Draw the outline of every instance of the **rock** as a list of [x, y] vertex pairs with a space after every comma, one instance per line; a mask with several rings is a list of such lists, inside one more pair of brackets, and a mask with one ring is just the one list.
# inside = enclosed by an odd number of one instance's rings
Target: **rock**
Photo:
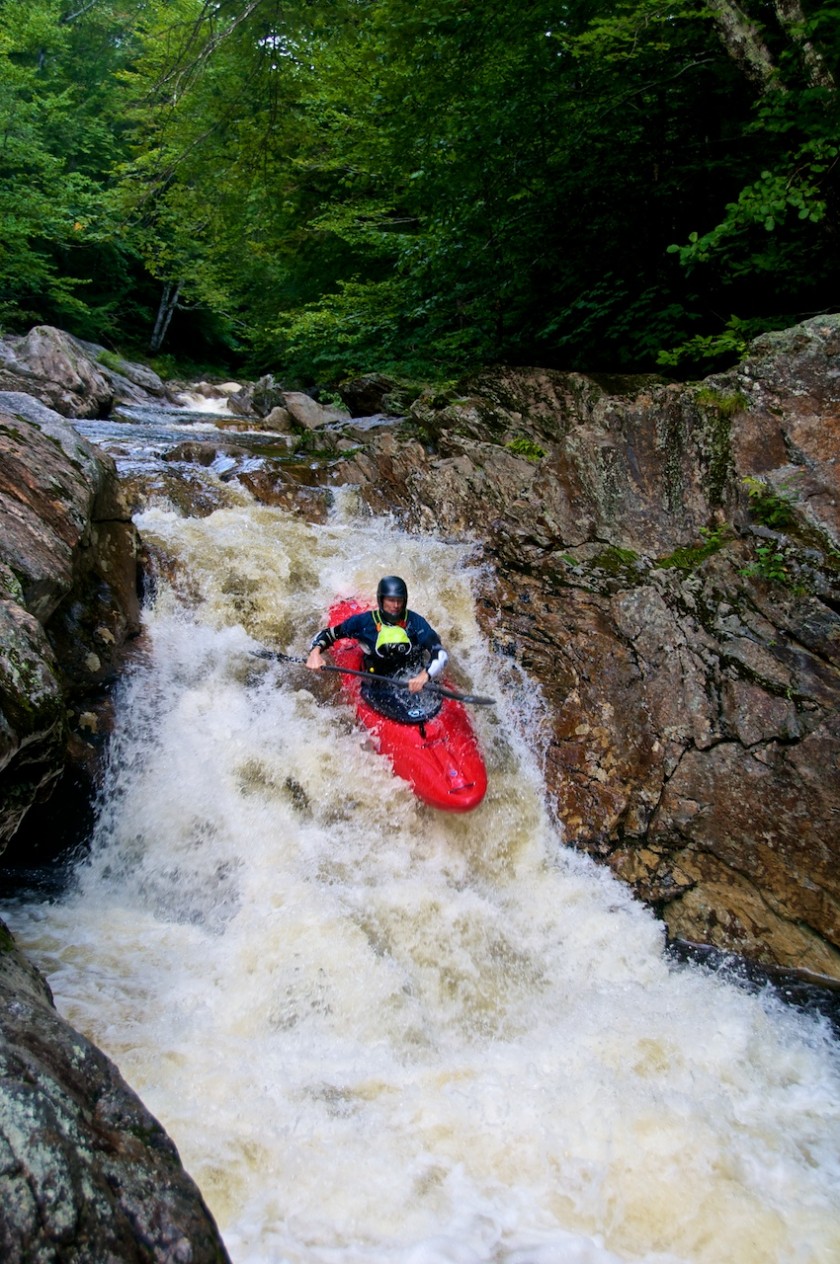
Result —
[[389, 413], [391, 404], [399, 395], [399, 387], [395, 381], [382, 374], [374, 373], [360, 376], [340, 382], [338, 391], [352, 418], [360, 418]]
[[250, 383], [239, 392], [229, 397], [229, 404], [232, 410], [245, 415], [252, 414], [263, 418], [274, 408], [283, 405], [284, 388], [270, 375], [264, 375], [254, 383]]
[[311, 397], [301, 392], [285, 392], [282, 401], [283, 405], [290, 415], [294, 423], [306, 430], [312, 430], [317, 429], [331, 422], [349, 419], [349, 415], [345, 411], [334, 408], [324, 407]]
[[174, 1144], [121, 1077], [113, 1063], [56, 1014], [47, 983], [19, 953], [6, 927], [0, 922], [0, 1148], [2, 1155], [3, 1197], [0, 1201], [0, 1257], [9, 1264], [119, 1260], [139, 1264], [152, 1260], [201, 1264], [224, 1264], [229, 1259], [213, 1219], [192, 1179], [184, 1171]]
[[0, 341], [0, 390], [28, 394], [65, 417], [103, 417], [117, 402], [142, 403], [167, 396], [167, 389], [157, 374], [147, 366], [131, 362], [99, 345], [75, 338], [63, 331], [47, 326], [34, 327], [25, 337], [8, 337]]
[[123, 647], [139, 628], [136, 570], [136, 533], [120, 493], [113, 461], [82, 439], [64, 419], [27, 395], [0, 393], [0, 598], [4, 636], [0, 673], [0, 765], [6, 808], [0, 820], [0, 851], [17, 831], [28, 809], [63, 772], [73, 733], [68, 733], [65, 712], [77, 702], [80, 714], [102, 704], [101, 693], [120, 663]]
[[30, 806], [51, 787], [63, 768], [67, 735], [64, 697], [53, 653], [39, 622], [14, 600], [0, 600], [0, 846], [14, 835]]
[[233, 444], [220, 444], [215, 438], [184, 441], [162, 453], [162, 459], [167, 462], [180, 462], [207, 467], [211, 466], [221, 455], [237, 460], [242, 460], [249, 455], [246, 449]]
[[241, 473], [237, 480], [249, 490], [256, 500], [261, 503], [283, 508], [299, 515], [310, 521], [320, 523], [326, 522], [333, 502], [332, 494], [324, 485], [326, 471], [305, 465], [284, 465], [280, 470], [273, 472], [263, 470]]
[[119, 354], [111, 351], [100, 345], [79, 339], [73, 340], [84, 350], [100, 371], [111, 383], [114, 390], [116, 400], [126, 401], [130, 398], [126, 392], [128, 387], [138, 388], [139, 399], [146, 402], [150, 399], [167, 397], [167, 388], [158, 374], [147, 365], [129, 361]]
[[262, 420], [262, 425], [265, 429], [287, 434], [292, 432], [292, 415], [288, 408], [280, 406], [275, 406]]
[[88, 357], [79, 343], [63, 331], [47, 326], [34, 327], [25, 337], [7, 339], [6, 344], [13, 354], [14, 366], [22, 366], [26, 373], [49, 384], [50, 405], [66, 417], [96, 417], [104, 415], [113, 403], [113, 390], [103, 373]]
[[828, 316], [756, 341], [742, 366], [699, 384], [675, 385], [648, 378], [617, 381], [529, 368], [488, 369], [450, 392], [422, 394], [411, 406], [411, 425], [375, 433], [333, 469], [333, 482], [354, 484], [373, 513], [394, 512], [406, 529], [479, 539], [494, 568], [479, 609], [488, 635], [499, 648], [499, 671], [517, 661], [541, 687], [549, 739], [544, 760], [548, 787], [569, 844], [608, 864], [663, 916], [671, 934], [840, 979], [840, 791], [838, 738], [840, 630], [837, 557], [840, 504], [840, 316]]

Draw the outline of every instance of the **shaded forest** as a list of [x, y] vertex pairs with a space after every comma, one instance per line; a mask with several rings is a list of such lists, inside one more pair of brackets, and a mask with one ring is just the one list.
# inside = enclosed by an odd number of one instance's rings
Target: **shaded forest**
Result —
[[45, 322], [167, 366], [198, 363], [329, 386], [347, 375], [375, 370], [440, 379], [492, 361], [586, 370], [659, 371], [685, 377], [730, 364], [755, 334], [839, 308], [840, 4], [803, 0], [567, 0], [196, 0], [0, 0], [0, 328], [8, 334]]

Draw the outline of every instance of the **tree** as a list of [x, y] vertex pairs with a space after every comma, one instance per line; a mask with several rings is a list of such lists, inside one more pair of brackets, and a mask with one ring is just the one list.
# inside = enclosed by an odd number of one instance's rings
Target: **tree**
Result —
[[4, 246], [0, 255], [0, 320], [15, 327], [35, 319], [66, 323], [91, 336], [113, 327], [113, 315], [132, 286], [132, 259], [115, 238], [107, 211], [108, 172], [120, 148], [120, 125], [109, 90], [112, 73], [130, 56], [131, 5], [106, 3], [72, 5], [56, 0], [5, 0], [0, 9], [0, 215]]
[[671, 247], [689, 276], [708, 275], [717, 296], [717, 310], [731, 313], [726, 323], [716, 316], [711, 332], [702, 332], [661, 356], [664, 363], [694, 365], [706, 357], [735, 356], [743, 351], [745, 340], [762, 329], [782, 326], [835, 305], [840, 258], [838, 162], [840, 158], [840, 103], [837, 86], [840, 45], [840, 7], [828, 3], [807, 14], [798, 0], [773, 0], [772, 17], [756, 5], [754, 12], [729, 0], [714, 0], [710, 7], [724, 48], [753, 90], [753, 117], [747, 128], [755, 157], [750, 175], [709, 228], [693, 230], [684, 245]]

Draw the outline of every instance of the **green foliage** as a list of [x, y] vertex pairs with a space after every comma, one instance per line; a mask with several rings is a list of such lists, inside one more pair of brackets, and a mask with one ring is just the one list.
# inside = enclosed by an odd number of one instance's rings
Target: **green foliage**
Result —
[[610, 545], [607, 549], [592, 559], [589, 565], [612, 576], [623, 577], [631, 581], [636, 580], [635, 566], [639, 559], [639, 555], [635, 551], [618, 546]]
[[125, 366], [125, 362], [122, 356], [103, 349], [97, 357], [97, 361], [107, 369], [117, 372], [122, 372]]
[[794, 507], [796, 496], [791, 486], [792, 480], [785, 480], [782, 491], [776, 492], [765, 481], [749, 476], [742, 480], [748, 492], [751, 515], [761, 524], [774, 529], [783, 529], [791, 524], [795, 518]]
[[748, 564], [740, 570], [740, 574], [767, 582], [785, 584], [790, 583], [790, 576], [785, 553], [780, 547], [772, 543], [760, 543], [755, 546], [755, 561]]
[[701, 540], [695, 546], [678, 548], [669, 555], [656, 559], [656, 566], [665, 569], [676, 569], [687, 572], [695, 570], [708, 558], [721, 550], [732, 537], [732, 528], [725, 523], [714, 528], [700, 528]]
[[530, 461], [536, 463], [546, 456], [545, 452], [536, 442], [525, 436], [518, 436], [505, 444], [506, 449], [516, 455], [521, 456]]
[[657, 356], [657, 363], [662, 367], [676, 367], [694, 373], [727, 368], [743, 360], [753, 339], [766, 332], [787, 327], [791, 322], [783, 318], [774, 317], [743, 320], [731, 315], [723, 330], [715, 334], [695, 336], [668, 350], [660, 350]]
[[824, 220], [827, 209], [822, 178], [834, 164], [840, 152], [837, 145], [822, 137], [803, 144], [782, 171], [764, 170], [758, 180], [741, 190], [736, 201], [727, 203], [722, 221], [702, 236], [695, 231], [690, 233], [687, 246], [670, 245], [667, 252], [676, 254], [686, 269], [708, 262], [715, 254], [725, 256], [734, 275], [753, 270], [772, 268], [774, 254], [766, 252], [746, 254], [741, 240], [747, 231], [759, 225], [768, 233], [774, 233], [794, 211], [798, 220], [818, 224]]
[[46, 319], [113, 342], [149, 338], [163, 287], [179, 287], [167, 348], [181, 359], [215, 353], [320, 384], [373, 368], [429, 379], [500, 361], [597, 370], [667, 368], [684, 375], [736, 361], [756, 334], [835, 305], [840, 268], [837, 225], [840, 113], [829, 73], [817, 75], [804, 47], [836, 72], [840, 54], [836, 4], [812, 6], [803, 30], [788, 29], [755, 4], [749, 16], [774, 57], [773, 90], [757, 90], [721, 42], [714, 11], [687, 0], [580, 0], [484, 5], [455, 0], [214, 0], [100, 0], [71, 10], [59, 0], [4, 0], [0, 5], [0, 165], [0, 320], [15, 327]]
[[725, 393], [709, 388], [700, 388], [695, 397], [697, 404], [705, 408], [713, 410], [719, 417], [729, 419], [747, 407], [748, 401], [745, 395], [740, 392]]
[[133, 281], [128, 256], [114, 237], [107, 205], [108, 170], [119, 147], [119, 127], [109, 77], [129, 54], [130, 5], [103, 4], [85, 7], [73, 21], [58, 0], [7, 0], [0, 8], [0, 216], [4, 231], [0, 259], [0, 321], [15, 328], [39, 319], [62, 323], [90, 336], [112, 328], [116, 310]]

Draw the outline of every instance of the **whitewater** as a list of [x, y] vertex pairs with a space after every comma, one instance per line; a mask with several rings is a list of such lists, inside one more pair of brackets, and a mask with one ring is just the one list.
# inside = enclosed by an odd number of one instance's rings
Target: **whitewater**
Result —
[[[61, 1013], [103, 1049], [170, 1134], [215, 1216], [234, 1264], [832, 1264], [840, 1258], [840, 1061], [828, 1024], [667, 955], [662, 924], [605, 870], [567, 848], [547, 806], [541, 767], [545, 738], [538, 690], [487, 644], [475, 617], [481, 569], [467, 545], [405, 534], [391, 522], [362, 517], [347, 494], [322, 526], [258, 504], [230, 485], [223, 506], [203, 518], [186, 517], [154, 497], [136, 520], [155, 571], [141, 643], [119, 691], [107, 773], [91, 845], [60, 898], [7, 901], [0, 913], [49, 981]], [[469, 816], [447, 816], [421, 804], [360, 731], [334, 680], [256, 656], [262, 646], [301, 655], [336, 596], [371, 595], [381, 574], [397, 572], [409, 582], [410, 602], [442, 634], [459, 685], [500, 700], [472, 714], [490, 776], [485, 802]]]

